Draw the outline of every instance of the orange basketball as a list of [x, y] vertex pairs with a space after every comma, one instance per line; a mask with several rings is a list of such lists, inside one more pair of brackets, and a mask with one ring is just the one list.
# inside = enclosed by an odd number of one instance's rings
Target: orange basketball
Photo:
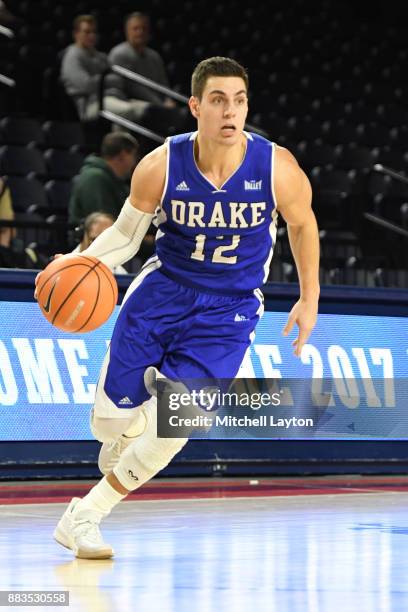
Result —
[[41, 274], [37, 283], [37, 300], [42, 312], [48, 321], [61, 330], [73, 333], [89, 332], [99, 327], [108, 320], [113, 311], [118, 299], [118, 290], [116, 281], [110, 269], [96, 258], [79, 254], [60, 257], [52, 261]]

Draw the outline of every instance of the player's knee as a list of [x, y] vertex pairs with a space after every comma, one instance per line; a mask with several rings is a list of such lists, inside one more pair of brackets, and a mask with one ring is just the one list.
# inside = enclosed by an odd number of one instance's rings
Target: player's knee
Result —
[[143, 454], [139, 458], [140, 463], [149, 471], [155, 474], [159, 472], [165, 468], [184, 446], [188, 440], [187, 438], [156, 438], [155, 442], [145, 446]]
[[169, 439], [165, 438], [145, 439], [141, 442], [144, 435], [137, 439], [125, 449], [120, 458], [119, 462], [113, 470], [114, 474], [122, 485], [130, 491], [135, 489], [144, 484], [165, 468], [183, 447], [187, 443], [188, 439], [180, 438]]
[[134, 489], [151, 479], [155, 475], [167, 466], [174, 457], [184, 446], [187, 442], [189, 438], [157, 438], [157, 407], [151, 402], [144, 410], [147, 420], [147, 425], [143, 434], [132, 443], [126, 449], [122, 454], [118, 464], [114, 469], [114, 473], [124, 487], [130, 490]]
[[125, 418], [105, 418], [96, 416], [92, 410], [90, 420], [90, 427], [93, 434], [96, 439], [101, 442], [113, 442], [119, 438], [130, 426], [132, 423], [133, 419]]

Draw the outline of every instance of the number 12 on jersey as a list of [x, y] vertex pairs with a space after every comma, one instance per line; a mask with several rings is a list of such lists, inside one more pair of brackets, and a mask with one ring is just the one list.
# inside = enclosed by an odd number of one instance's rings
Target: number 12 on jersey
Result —
[[[240, 240], [240, 235], [233, 235], [230, 244], [221, 245], [215, 248], [211, 261], [214, 263], [235, 264], [237, 260], [237, 255], [230, 256], [226, 256], [222, 253], [233, 251], [238, 247]], [[196, 237], [196, 247], [194, 251], [191, 255], [191, 258], [200, 261], [204, 261], [206, 256], [204, 252], [205, 247], [206, 235], [198, 234]], [[217, 236], [216, 240], [223, 240], [225, 236]]]

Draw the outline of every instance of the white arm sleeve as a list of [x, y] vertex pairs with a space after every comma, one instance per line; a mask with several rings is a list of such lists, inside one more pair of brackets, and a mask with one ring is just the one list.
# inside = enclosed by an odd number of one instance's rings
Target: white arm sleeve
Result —
[[113, 225], [102, 232], [92, 243], [88, 248], [82, 251], [81, 255], [89, 255], [98, 258], [109, 267], [115, 267], [131, 259], [138, 251], [141, 243], [149, 228], [154, 215], [150, 213], [143, 212], [134, 207], [127, 198], [118, 217]]

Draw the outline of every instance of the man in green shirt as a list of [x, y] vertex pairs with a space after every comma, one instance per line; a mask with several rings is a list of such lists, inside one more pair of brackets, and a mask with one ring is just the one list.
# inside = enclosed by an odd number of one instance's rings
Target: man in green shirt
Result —
[[135, 138], [126, 132], [111, 132], [104, 137], [101, 147], [101, 156], [89, 155], [85, 160], [79, 175], [73, 179], [72, 195], [69, 204], [69, 222], [78, 223], [94, 211], [109, 213], [116, 219], [129, 192], [129, 179], [137, 163], [138, 149], [138, 144]]

